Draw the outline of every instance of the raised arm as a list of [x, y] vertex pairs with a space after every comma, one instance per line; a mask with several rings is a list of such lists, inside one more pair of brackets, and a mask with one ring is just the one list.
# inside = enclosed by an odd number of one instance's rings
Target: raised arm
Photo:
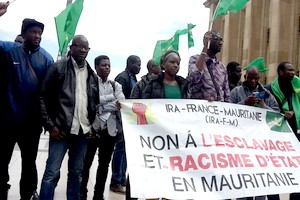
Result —
[[7, 11], [7, 9], [9, 5], [9, 1], [5, 2], [0, 2], [0, 16], [4, 15]]

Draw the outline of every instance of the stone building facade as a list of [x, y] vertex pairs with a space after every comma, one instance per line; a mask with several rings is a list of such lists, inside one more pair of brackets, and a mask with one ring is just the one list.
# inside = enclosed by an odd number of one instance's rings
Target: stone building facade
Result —
[[[264, 83], [269, 83], [273, 80], [277, 73], [276, 69], [279, 63], [283, 61], [288, 61], [294, 64], [295, 70], [299, 70], [300, 66], [300, 0], [249, 0], [243, 9], [237, 13], [230, 13], [225, 16], [219, 16], [212, 25], [212, 29], [219, 31], [223, 37], [224, 43], [219, 58], [225, 65], [231, 61], [237, 61], [244, 67], [256, 58], [263, 57], [266, 65], [269, 69], [261, 80]], [[207, 0], [202, 4], [206, 7], [210, 9], [210, 16], [212, 16], [219, 0]]]

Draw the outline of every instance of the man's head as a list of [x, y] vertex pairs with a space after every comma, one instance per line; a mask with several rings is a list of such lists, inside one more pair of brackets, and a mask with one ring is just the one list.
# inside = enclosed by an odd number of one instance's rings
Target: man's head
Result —
[[98, 76], [104, 81], [106, 81], [108, 76], [109, 76], [111, 70], [110, 67], [110, 60], [108, 56], [104, 55], [99, 55], [101, 56], [96, 57], [94, 60], [95, 69]]
[[153, 74], [159, 74], [161, 70], [160, 66], [155, 64], [155, 60], [154, 59], [150, 59], [147, 64], [148, 73]]
[[244, 76], [245, 80], [245, 84], [249, 89], [254, 90], [257, 86], [259, 82], [260, 76], [259, 72], [256, 66], [251, 66], [246, 70], [246, 74]]
[[236, 84], [240, 81], [242, 73], [241, 72], [241, 68], [240, 64], [234, 61], [228, 63], [226, 69], [227, 67], [228, 78], [230, 83], [235, 84]]
[[70, 53], [73, 58], [79, 66], [83, 64], [84, 64], [86, 58], [90, 49], [89, 47], [89, 43], [85, 36], [81, 35], [75, 35], [73, 39], [70, 48]]
[[36, 19], [25, 18], [22, 23], [21, 32], [21, 34], [24, 39], [24, 44], [25, 42], [27, 46], [31, 48], [35, 48], [38, 47], [41, 41], [41, 37], [44, 29], [44, 24], [35, 20]]
[[211, 36], [210, 39], [211, 37], [209, 48], [208, 50], [213, 54], [215, 55], [216, 54], [220, 52], [223, 44], [223, 39], [220, 33], [214, 30], [206, 32], [204, 36], [204, 40], [207, 35], [211, 35]]
[[24, 41], [24, 39], [20, 33], [19, 35], [17, 35], [16, 39], [15, 37], [15, 42], [22, 44]]
[[277, 71], [279, 79], [283, 80], [290, 81], [292, 80], [295, 74], [295, 71], [293, 65], [289, 62], [283, 62], [279, 64], [277, 68]]
[[130, 55], [127, 59], [126, 69], [130, 71], [129, 72], [133, 75], [135, 75], [139, 73], [141, 68], [141, 61], [139, 57], [135, 55]]

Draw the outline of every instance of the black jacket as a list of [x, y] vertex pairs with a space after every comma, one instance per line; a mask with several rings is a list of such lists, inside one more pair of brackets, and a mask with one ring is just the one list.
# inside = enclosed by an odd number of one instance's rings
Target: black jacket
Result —
[[122, 85], [122, 88], [125, 98], [128, 99], [130, 98], [130, 96], [133, 86], [132, 88], [131, 83], [130, 76], [132, 76], [133, 79], [137, 80], [136, 77], [136, 76], [130, 75], [129, 71], [126, 68], [126, 70], [122, 72], [116, 76], [115, 81], [116, 81]]
[[[142, 93], [142, 98], [145, 99], [166, 98], [165, 97], [165, 93], [163, 80], [164, 80], [165, 73], [163, 72], [162, 72], [157, 76], [159, 77], [154, 78], [149, 82], [145, 88]], [[179, 86], [181, 93], [182, 99], [186, 99], [187, 97], [188, 86], [188, 82], [185, 78], [176, 75], [175, 79], [177, 82]]]
[[[50, 130], [52, 127], [56, 126], [64, 132], [69, 133], [71, 129], [75, 106], [76, 77], [71, 58], [69, 56], [68, 58], [57, 62], [52, 65], [48, 71], [42, 85], [40, 100], [42, 120], [43, 120], [43, 124], [46, 130]], [[96, 106], [99, 102], [99, 94], [98, 77], [87, 63], [88, 75], [87, 82], [88, 112], [88, 118], [92, 126], [96, 115]]]
[[142, 76], [140, 81], [138, 82], [137, 83], [133, 88], [131, 92], [130, 98], [133, 99], [141, 99], [142, 97], [142, 92], [150, 81], [158, 76], [156, 75], [147, 73], [149, 74]]

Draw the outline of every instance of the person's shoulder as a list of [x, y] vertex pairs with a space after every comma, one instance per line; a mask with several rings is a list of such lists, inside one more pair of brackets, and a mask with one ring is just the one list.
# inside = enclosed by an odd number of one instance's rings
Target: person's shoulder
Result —
[[244, 90], [244, 86], [243, 85], [239, 85], [235, 87], [229, 92], [233, 93], [240, 92], [242, 90]]
[[40, 52], [48, 59], [54, 62], [54, 60], [51, 54], [46, 51], [43, 47], [40, 47], [39, 49], [39, 53]]
[[216, 58], [215, 62], [221, 67], [222, 67], [222, 69], [226, 70], [226, 74], [227, 73], [227, 69], [223, 62]]
[[189, 59], [196, 58], [200, 57], [200, 54], [195, 54], [189, 57], [191, 58]]
[[190, 56], [189, 60], [190, 64], [191, 62], [195, 62], [199, 59], [200, 55], [201, 54], [195, 54], [191, 56]]
[[273, 90], [271, 88], [271, 83], [268, 84], [264, 85], [263, 84], [263, 88], [269, 91]]
[[124, 76], [125, 73], [126, 75], [126, 71], [124, 71], [120, 72], [120, 73], [116, 75], [115, 79], [115, 81], [117, 77], [118, 78]]
[[107, 83], [111, 83], [109, 84], [116, 86], [121, 86], [121, 84], [116, 81], [111, 79], [107, 79]]
[[179, 75], [176, 75], [175, 80], [177, 80], [177, 83], [178, 81], [180, 85], [188, 85], [190, 83], [188, 79], [183, 77]]
[[58, 69], [60, 71], [64, 70], [65, 67], [63, 66], [67, 66], [68, 59], [67, 58], [63, 58], [65, 59], [58, 60], [54, 62], [53, 62], [51, 66], [54, 68]]
[[12, 49], [16, 48], [22, 45], [19, 43], [14, 42], [10, 41], [0, 41], [0, 46], [3, 47], [4, 51], [8, 52], [9, 51]]
[[176, 79], [183, 81], [188, 81], [188, 79], [183, 77], [183, 76], [178, 75], [174, 76], [176, 77]]
[[143, 75], [140, 80], [140, 81], [137, 82], [145, 81], [150, 80], [150, 76], [149, 78], [148, 74], [144, 75]]

